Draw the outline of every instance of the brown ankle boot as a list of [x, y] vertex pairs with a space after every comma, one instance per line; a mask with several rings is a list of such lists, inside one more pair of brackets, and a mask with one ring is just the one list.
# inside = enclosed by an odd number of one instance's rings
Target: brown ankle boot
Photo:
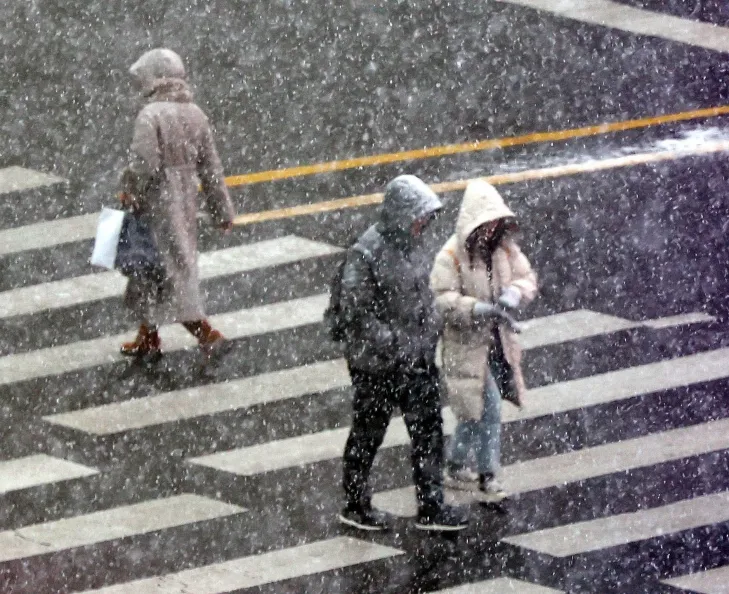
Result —
[[203, 363], [211, 363], [216, 361], [229, 352], [232, 346], [231, 342], [225, 338], [221, 332], [217, 330], [212, 330], [199, 340], [199, 346], [203, 359]]
[[151, 328], [145, 324], [141, 324], [136, 339], [132, 342], [124, 343], [120, 349], [121, 355], [132, 357], [139, 357], [156, 356], [161, 354], [161, 341], [158, 332], [156, 328]]

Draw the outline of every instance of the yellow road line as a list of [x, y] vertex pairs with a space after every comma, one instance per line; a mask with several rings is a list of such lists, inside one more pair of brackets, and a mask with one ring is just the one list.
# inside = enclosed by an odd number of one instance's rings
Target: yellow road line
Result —
[[623, 121], [607, 123], [579, 128], [550, 132], [533, 133], [519, 136], [439, 146], [393, 153], [374, 155], [274, 170], [263, 171], [249, 174], [231, 176], [226, 178], [227, 185], [233, 187], [344, 170], [411, 160], [430, 158], [531, 144], [558, 141], [637, 129], [689, 120], [729, 115], [729, 105]]
[[[561, 177], [606, 170], [669, 161], [687, 157], [705, 155], [720, 152], [729, 152], [729, 141], [706, 142], [702, 147], [681, 151], [667, 151], [643, 153], [595, 161], [594, 160], [551, 167], [494, 175], [481, 178], [494, 185], [502, 185], [527, 181]], [[372, 205], [380, 203], [383, 197], [383, 193], [375, 193], [279, 209], [239, 215], [234, 221], [234, 225], [246, 225], [262, 222]], [[469, 182], [480, 178], [473, 178], [446, 182], [429, 185], [436, 193], [443, 193], [463, 190]]]

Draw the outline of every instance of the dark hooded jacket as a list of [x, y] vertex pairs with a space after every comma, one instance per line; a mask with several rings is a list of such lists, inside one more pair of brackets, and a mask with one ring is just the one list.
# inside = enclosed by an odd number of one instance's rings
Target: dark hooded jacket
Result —
[[443, 206], [437, 196], [418, 177], [403, 175], [393, 180], [386, 188], [379, 221], [364, 233], [348, 252], [342, 280], [341, 305], [346, 325], [346, 356], [351, 368], [371, 373], [388, 370], [421, 368], [433, 364], [442, 323], [429, 282], [432, 261], [422, 248], [420, 239], [411, 235], [412, 222], [422, 217], [434, 214]]

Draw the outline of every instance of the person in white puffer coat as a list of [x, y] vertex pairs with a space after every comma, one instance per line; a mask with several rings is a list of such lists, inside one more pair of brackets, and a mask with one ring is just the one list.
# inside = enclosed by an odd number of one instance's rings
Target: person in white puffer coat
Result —
[[[436, 256], [431, 278], [437, 306], [444, 318], [445, 328], [442, 343], [442, 366], [450, 404], [458, 420], [447, 457], [445, 484], [452, 487], [479, 491], [481, 500], [491, 502], [501, 501], [507, 495], [499, 484], [501, 427], [501, 400], [506, 399], [520, 407], [526, 388], [520, 365], [521, 349], [516, 335], [519, 330], [510, 313], [534, 299], [537, 293], [537, 278], [530, 264], [515, 241], [516, 217], [495, 188], [483, 180], [475, 180], [467, 186], [457, 220], [455, 232]], [[468, 456], [474, 452], [479, 473], [468, 469]]]

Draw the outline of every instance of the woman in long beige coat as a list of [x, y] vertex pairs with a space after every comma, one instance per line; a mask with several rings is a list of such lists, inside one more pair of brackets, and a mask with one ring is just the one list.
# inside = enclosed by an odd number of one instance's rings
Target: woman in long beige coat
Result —
[[[519, 405], [526, 389], [520, 365], [521, 351], [513, 321], [508, 312], [530, 302], [537, 294], [536, 274], [514, 240], [515, 216], [494, 187], [482, 180], [469, 183], [465, 191], [454, 234], [437, 255], [431, 279], [437, 304], [445, 319], [442, 359], [449, 400], [458, 422], [451, 444], [446, 471], [446, 483], [456, 488], [479, 489], [484, 501], [498, 501], [507, 496], [496, 479], [500, 467], [501, 399], [505, 398]], [[479, 473], [469, 470], [467, 460], [471, 450], [475, 455]]]
[[131, 148], [131, 163], [122, 176], [122, 202], [136, 210], [149, 225], [167, 275], [162, 283], [130, 279], [124, 300], [141, 326], [136, 341], [122, 345], [121, 354], [138, 357], [158, 356], [161, 352], [158, 325], [179, 321], [197, 338], [204, 355], [209, 356], [222, 350], [226, 343], [221, 333], [212, 329], [206, 319], [197, 266], [197, 196], [200, 183], [205, 204], [213, 222], [224, 232], [230, 232], [234, 215], [233, 206], [226, 188], [221, 164], [207, 117], [193, 101], [192, 94], [187, 84], [184, 66], [179, 56], [169, 49], [155, 49], [144, 54], [129, 70], [135, 84], [148, 103], [137, 116]]

